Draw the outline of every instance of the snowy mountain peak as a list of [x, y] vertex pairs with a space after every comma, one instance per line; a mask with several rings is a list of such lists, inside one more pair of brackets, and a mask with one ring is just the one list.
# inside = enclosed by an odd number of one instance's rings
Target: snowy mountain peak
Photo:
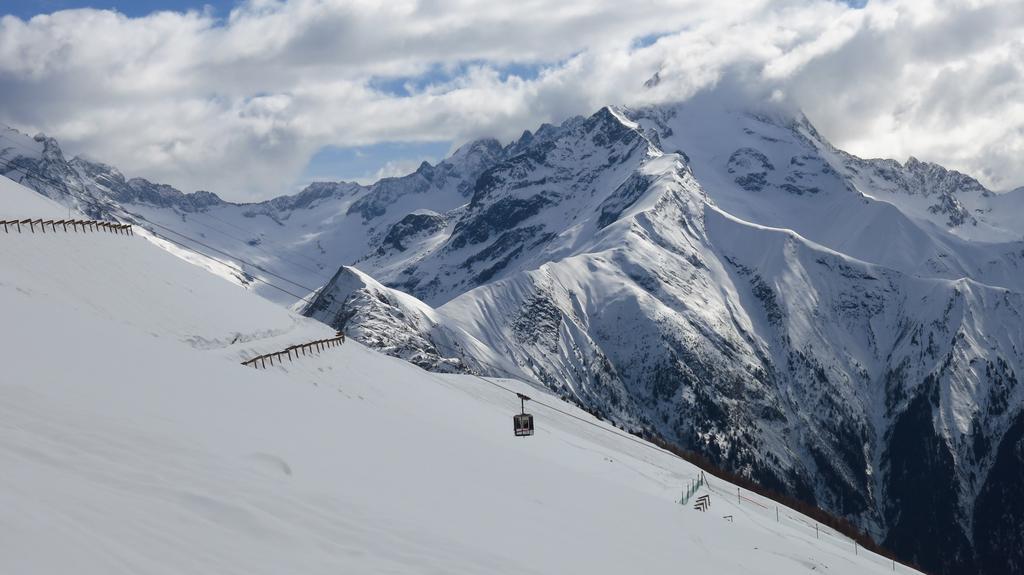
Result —
[[438, 324], [434, 310], [409, 295], [386, 287], [353, 267], [343, 266], [318, 293], [316, 299], [302, 310], [303, 315], [314, 317], [354, 338], [386, 353], [406, 360], [431, 371], [458, 373], [469, 371], [459, 357], [447, 357], [437, 346], [431, 333]]

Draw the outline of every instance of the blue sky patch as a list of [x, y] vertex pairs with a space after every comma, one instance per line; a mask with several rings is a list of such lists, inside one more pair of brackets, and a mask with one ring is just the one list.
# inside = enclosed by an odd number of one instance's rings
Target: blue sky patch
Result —
[[4, 0], [0, 9], [0, 14], [13, 15], [26, 20], [36, 15], [47, 14], [62, 10], [81, 8], [112, 9], [131, 17], [141, 17], [156, 11], [167, 10], [181, 12], [192, 10], [201, 11], [209, 5], [216, 17], [225, 18], [233, 7], [238, 4], [238, 0]]
[[517, 77], [524, 80], [531, 80], [537, 78], [542, 70], [551, 64], [543, 63], [515, 63], [497, 64], [480, 60], [463, 62], [456, 66], [447, 66], [437, 65], [431, 66], [429, 70], [416, 76], [376, 77], [370, 79], [369, 87], [374, 90], [393, 97], [409, 97], [424, 90], [430, 86], [444, 84], [465, 75], [469, 69], [478, 66], [485, 66], [497, 72], [500, 79], [505, 82], [511, 77]]

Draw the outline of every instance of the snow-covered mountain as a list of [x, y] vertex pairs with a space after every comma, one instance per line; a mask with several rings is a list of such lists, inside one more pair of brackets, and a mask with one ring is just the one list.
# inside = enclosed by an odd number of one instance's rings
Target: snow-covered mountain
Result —
[[[304, 311], [372, 346], [432, 369], [512, 376], [536, 382], [629, 429], [650, 431], [770, 485], [853, 519], [902, 555], [940, 572], [997, 573], [1024, 567], [1024, 507], [1012, 494], [1024, 474], [1024, 396], [1016, 375], [1023, 368], [1024, 220], [1018, 218], [1021, 193], [994, 194], [969, 177], [922, 161], [861, 160], [832, 147], [803, 116], [769, 106], [739, 110], [699, 98], [686, 104], [635, 110], [612, 108], [528, 133], [505, 147], [491, 140], [467, 144], [446, 161], [370, 186], [326, 184], [261, 204], [229, 205], [211, 195], [119, 191], [86, 172], [83, 161], [4, 151], [9, 174], [61, 200], [101, 206], [117, 218], [154, 221], [253, 262], [318, 292]], [[53, 173], [70, 191], [30, 174]]]
[[[0, 132], [0, 173], [92, 217], [147, 223], [148, 228], [172, 240], [189, 242], [187, 236], [293, 280], [288, 289], [312, 291], [327, 282], [341, 263], [350, 263], [386, 245], [398, 247], [411, 256], [419, 244], [410, 243], [411, 236], [446, 224], [435, 212], [445, 213], [464, 204], [479, 173], [505, 153], [495, 140], [471, 142], [435, 167], [425, 163], [415, 172], [402, 178], [386, 178], [370, 186], [347, 183], [314, 183], [298, 194], [255, 204], [237, 204], [223, 201], [213, 193], [200, 191], [186, 194], [171, 187], [138, 178], [126, 178], [116, 168], [80, 157], [66, 159], [55, 140], [38, 134], [34, 139], [9, 128]], [[289, 304], [294, 298], [257, 282], [253, 287], [263, 296]], [[257, 268], [238, 262], [251, 275], [262, 275]], [[252, 284], [246, 273], [239, 273], [236, 281]], [[401, 235], [395, 226], [408, 228]]]
[[[788, 508], [749, 493], [738, 503], [736, 487], [712, 476], [692, 498], [711, 496], [708, 513], [677, 504], [682, 490], [700, 475], [699, 469], [521, 381], [432, 374], [353, 342], [268, 369], [242, 367], [242, 359], [334, 334], [326, 325], [299, 316], [166, 254], [138, 236], [62, 233], [0, 235], [0, 309], [4, 309], [3, 374], [0, 383], [0, 573], [332, 573], [667, 573], [685, 567], [711, 573], [777, 575], [810, 569], [845, 575], [917, 572], [873, 554]], [[0, 177], [0, 217], [62, 218], [65, 209]], [[514, 392], [529, 393], [537, 432], [528, 439], [513, 437], [509, 416], [520, 408]]]

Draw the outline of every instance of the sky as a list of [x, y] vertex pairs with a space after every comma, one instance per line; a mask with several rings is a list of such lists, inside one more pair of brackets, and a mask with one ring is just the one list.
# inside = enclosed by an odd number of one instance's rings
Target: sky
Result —
[[[513, 3], [464, 0], [130, 0], [3, 0], [0, 21], [0, 122], [32, 134], [43, 132], [58, 139], [66, 151], [113, 164], [126, 173], [190, 190], [205, 189], [237, 202], [293, 193], [311, 180], [370, 180], [410, 172], [422, 161], [436, 162], [469, 139], [492, 136], [506, 142], [528, 129], [614, 104], [637, 106], [683, 101], [702, 91], [721, 90], [742, 101], [779, 100], [801, 109], [836, 146], [858, 155], [906, 160], [910, 155], [971, 174], [996, 191], [1024, 186], [1024, 2], [1017, 0], [878, 0], [844, 3], [831, 0], [749, 0], [722, 2], [699, 0], [522, 0]], [[652, 89], [643, 86], [656, 72], [662, 81]]]

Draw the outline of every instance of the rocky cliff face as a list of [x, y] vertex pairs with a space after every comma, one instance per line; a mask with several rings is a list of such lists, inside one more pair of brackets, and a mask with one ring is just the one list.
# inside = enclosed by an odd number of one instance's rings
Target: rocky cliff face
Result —
[[387, 288], [354, 268], [342, 267], [303, 311], [306, 315], [315, 317], [365, 344], [393, 356], [402, 358], [427, 370], [450, 373], [463, 373], [470, 370], [459, 355], [449, 356], [433, 341], [443, 339], [439, 329], [436, 313], [426, 305], [405, 294]]
[[[466, 145], [449, 160], [373, 186], [327, 184], [262, 204], [236, 205], [161, 189], [116, 192], [83, 166], [68, 163], [64, 189], [39, 185], [47, 193], [86, 196], [125, 215], [187, 230], [233, 253], [244, 253], [318, 290], [304, 311], [364, 342], [430, 369], [519, 377], [541, 384], [628, 428], [656, 433], [766, 484], [850, 518], [907, 558], [942, 573], [1010, 573], [1024, 565], [1024, 511], [1014, 493], [1024, 474], [1024, 388], [1017, 381], [1024, 363], [1024, 248], [1021, 221], [1003, 215], [1021, 202], [1015, 194], [993, 194], [969, 177], [918, 161], [861, 160], [832, 147], [802, 116], [773, 109], [735, 111], [697, 100], [687, 105], [634, 110], [611, 108], [528, 133], [506, 146], [487, 140]], [[59, 160], [45, 167], [60, 177]]]

